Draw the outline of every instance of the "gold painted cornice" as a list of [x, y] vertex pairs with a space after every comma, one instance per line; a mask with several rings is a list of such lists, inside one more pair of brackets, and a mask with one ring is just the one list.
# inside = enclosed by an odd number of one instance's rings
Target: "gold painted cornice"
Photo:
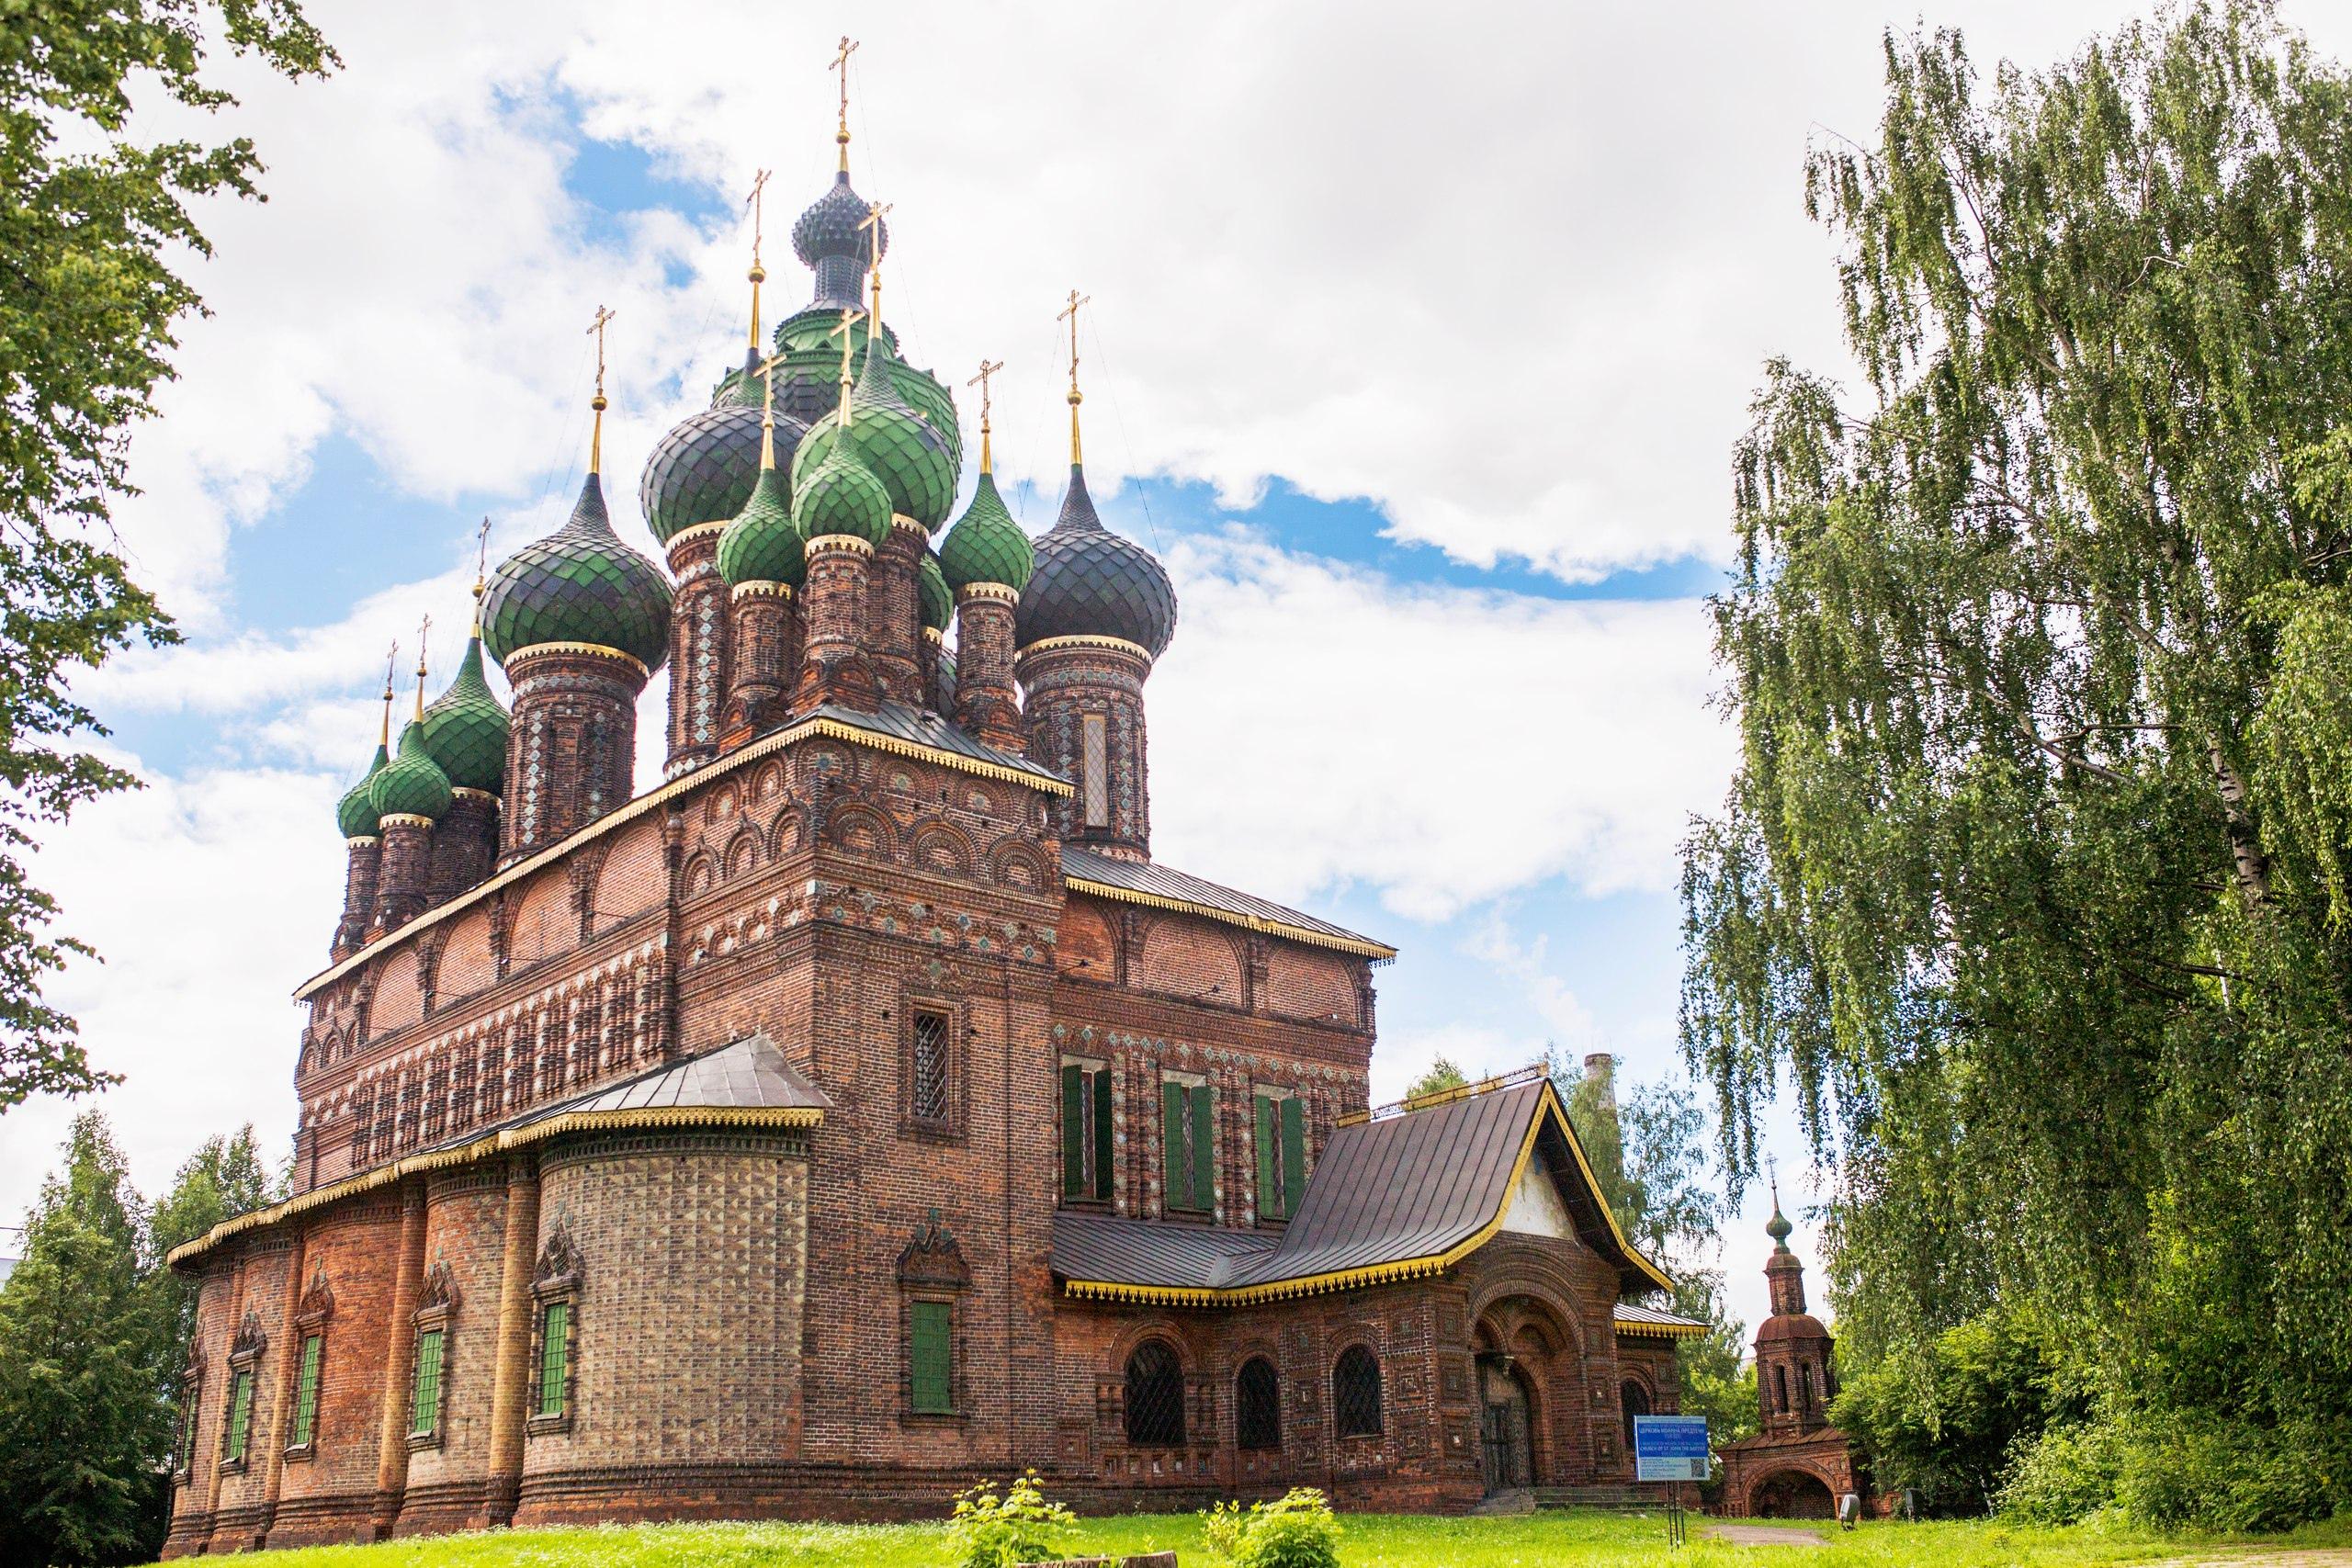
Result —
[[387, 813], [380, 816], [379, 821], [380, 827], [388, 829], [396, 826], [413, 826], [430, 828], [435, 826], [435, 819], [425, 815], [407, 813]]
[[956, 601], [958, 604], [977, 601], [990, 601], [1017, 605], [1020, 592], [1001, 582], [979, 581], [969, 583], [956, 592]]
[[1159, 894], [1147, 893], [1083, 877], [1065, 877], [1067, 890], [1103, 898], [1183, 913], [1291, 940], [1376, 960], [1395, 959], [1396, 949], [1367, 940], [1343, 937], [1292, 924]]
[[871, 558], [875, 552], [875, 547], [864, 538], [855, 536], [833, 534], [820, 536], [807, 541], [804, 547], [804, 556], [811, 558], [825, 554], [842, 554]]
[[507, 662], [506, 667], [511, 681], [514, 679], [514, 665], [525, 663], [541, 655], [562, 655], [602, 657], [625, 664], [650, 680], [651, 671], [647, 664], [624, 650], [605, 645], [585, 642], [557, 641], [532, 645], [517, 650]]
[[1074, 635], [1045, 638], [1026, 645], [1018, 650], [1017, 662], [1060, 650], [1083, 649], [1122, 653], [1139, 660], [1148, 668], [1153, 663], [1152, 656], [1141, 646], [1123, 638], [1091, 635]]
[[733, 585], [730, 597], [734, 600], [754, 597], [767, 597], [789, 601], [794, 595], [794, 590], [790, 584], [776, 581], [754, 580]]

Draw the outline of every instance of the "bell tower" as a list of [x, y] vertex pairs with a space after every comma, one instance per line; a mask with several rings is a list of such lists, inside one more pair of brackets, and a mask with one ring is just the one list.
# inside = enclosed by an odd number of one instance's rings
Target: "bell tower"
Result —
[[1776, 1180], [1773, 1187], [1774, 1210], [1766, 1228], [1776, 1246], [1765, 1267], [1772, 1312], [1759, 1326], [1754, 1342], [1762, 1430], [1767, 1435], [1806, 1434], [1829, 1427], [1828, 1405], [1836, 1392], [1832, 1354], [1834, 1340], [1826, 1327], [1806, 1311], [1803, 1262], [1786, 1244], [1793, 1228], [1780, 1208]]

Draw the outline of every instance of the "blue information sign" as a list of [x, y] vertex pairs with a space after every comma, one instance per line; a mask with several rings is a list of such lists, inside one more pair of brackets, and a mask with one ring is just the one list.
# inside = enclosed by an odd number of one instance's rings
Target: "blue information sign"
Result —
[[1710, 1470], [1710, 1448], [1706, 1419], [1699, 1416], [1635, 1416], [1633, 1420], [1637, 1482], [1706, 1482]]

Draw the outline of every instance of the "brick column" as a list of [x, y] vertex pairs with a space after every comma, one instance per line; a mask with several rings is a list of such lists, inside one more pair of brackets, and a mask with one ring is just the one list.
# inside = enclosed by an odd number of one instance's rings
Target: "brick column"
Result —
[[288, 1251], [279, 1345], [278, 1393], [273, 1403], [270, 1438], [262, 1457], [265, 1465], [262, 1512], [254, 1530], [254, 1549], [266, 1546], [281, 1488], [285, 1450], [290, 1433], [291, 1416], [299, 1382], [301, 1336], [299, 1322], [306, 1252], [306, 1235], [297, 1227]]
[[970, 583], [957, 593], [958, 637], [955, 716], [959, 728], [999, 749], [1020, 752], [1026, 750], [1027, 731], [1016, 691], [1013, 644], [1017, 592], [1003, 583]]
[[922, 705], [925, 694], [918, 649], [922, 620], [918, 575], [930, 532], [910, 517], [894, 515], [889, 533], [876, 553], [869, 577], [866, 647], [883, 696], [914, 705]]
[[423, 912], [429, 905], [435, 827], [432, 818], [396, 812], [380, 818], [382, 844], [370, 933], [375, 936], [396, 929]]
[[784, 717], [797, 669], [800, 628], [791, 586], [783, 582], [756, 581], [739, 583], [732, 590], [732, 659], [725, 744], [738, 744]]
[[673, 776], [718, 754], [730, 684], [730, 649], [728, 588], [716, 565], [718, 542], [727, 525], [722, 520], [684, 529], [669, 541], [668, 562], [675, 581], [670, 665], [670, 708], [665, 775]]
[[518, 649], [504, 664], [514, 695], [503, 793], [501, 863], [512, 863], [558, 840], [628, 801], [632, 795], [636, 702], [650, 674], [642, 662], [616, 649], [586, 644], [555, 643]]
[[499, 798], [488, 792], [464, 787], [453, 788], [451, 807], [434, 829], [428, 895], [435, 904], [469, 889], [488, 878], [495, 864], [499, 835]]
[[1149, 804], [1143, 684], [1150, 671], [1150, 656], [1138, 645], [1106, 637], [1073, 636], [1044, 639], [1020, 650], [1016, 669], [1024, 694], [1030, 756], [1070, 778], [1078, 787], [1072, 795], [1049, 802], [1054, 829], [1064, 840], [1119, 858], [1142, 862], [1149, 859]]
[[489, 1522], [497, 1528], [511, 1524], [519, 1500], [525, 1435], [525, 1404], [531, 1334], [531, 1278], [537, 1241], [539, 1183], [533, 1156], [516, 1156], [509, 1168], [500, 1298], [497, 1314], [486, 1509]]
[[806, 543], [807, 577], [800, 592], [803, 644], [792, 705], [799, 713], [829, 703], [866, 712], [875, 711], [883, 690], [866, 651], [868, 581], [875, 547], [860, 537], [830, 534]]
[[425, 1192], [422, 1180], [413, 1179], [403, 1187], [401, 1235], [387, 1329], [384, 1376], [381, 1395], [378, 1477], [371, 1516], [371, 1540], [389, 1540], [401, 1509], [408, 1468], [406, 1417], [413, 1341], [413, 1322], [423, 1269], [426, 1215]]
[[383, 848], [379, 838], [368, 836], [347, 839], [346, 888], [342, 916], [331, 945], [331, 956], [337, 962], [366, 943], [372, 917]]

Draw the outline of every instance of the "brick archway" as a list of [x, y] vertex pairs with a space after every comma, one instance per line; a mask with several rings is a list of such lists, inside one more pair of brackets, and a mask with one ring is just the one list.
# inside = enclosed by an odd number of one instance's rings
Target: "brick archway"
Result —
[[1508, 1403], [1489, 1396], [1515, 1392], [1524, 1402], [1529, 1483], [1539, 1487], [1576, 1484], [1585, 1478], [1571, 1473], [1582, 1453], [1568, 1425], [1577, 1410], [1571, 1391], [1581, 1379], [1580, 1344], [1571, 1320], [1544, 1297], [1523, 1291], [1501, 1293], [1482, 1304], [1470, 1338], [1476, 1358], [1478, 1399], [1482, 1418], [1482, 1440], [1492, 1440], [1485, 1423], [1497, 1420], [1516, 1422], [1518, 1416], [1490, 1413], [1488, 1405]]
[[1743, 1513], [1751, 1517], [1835, 1518], [1838, 1482], [1811, 1464], [1796, 1463], [1781, 1465], [1758, 1477], [1747, 1488]]

